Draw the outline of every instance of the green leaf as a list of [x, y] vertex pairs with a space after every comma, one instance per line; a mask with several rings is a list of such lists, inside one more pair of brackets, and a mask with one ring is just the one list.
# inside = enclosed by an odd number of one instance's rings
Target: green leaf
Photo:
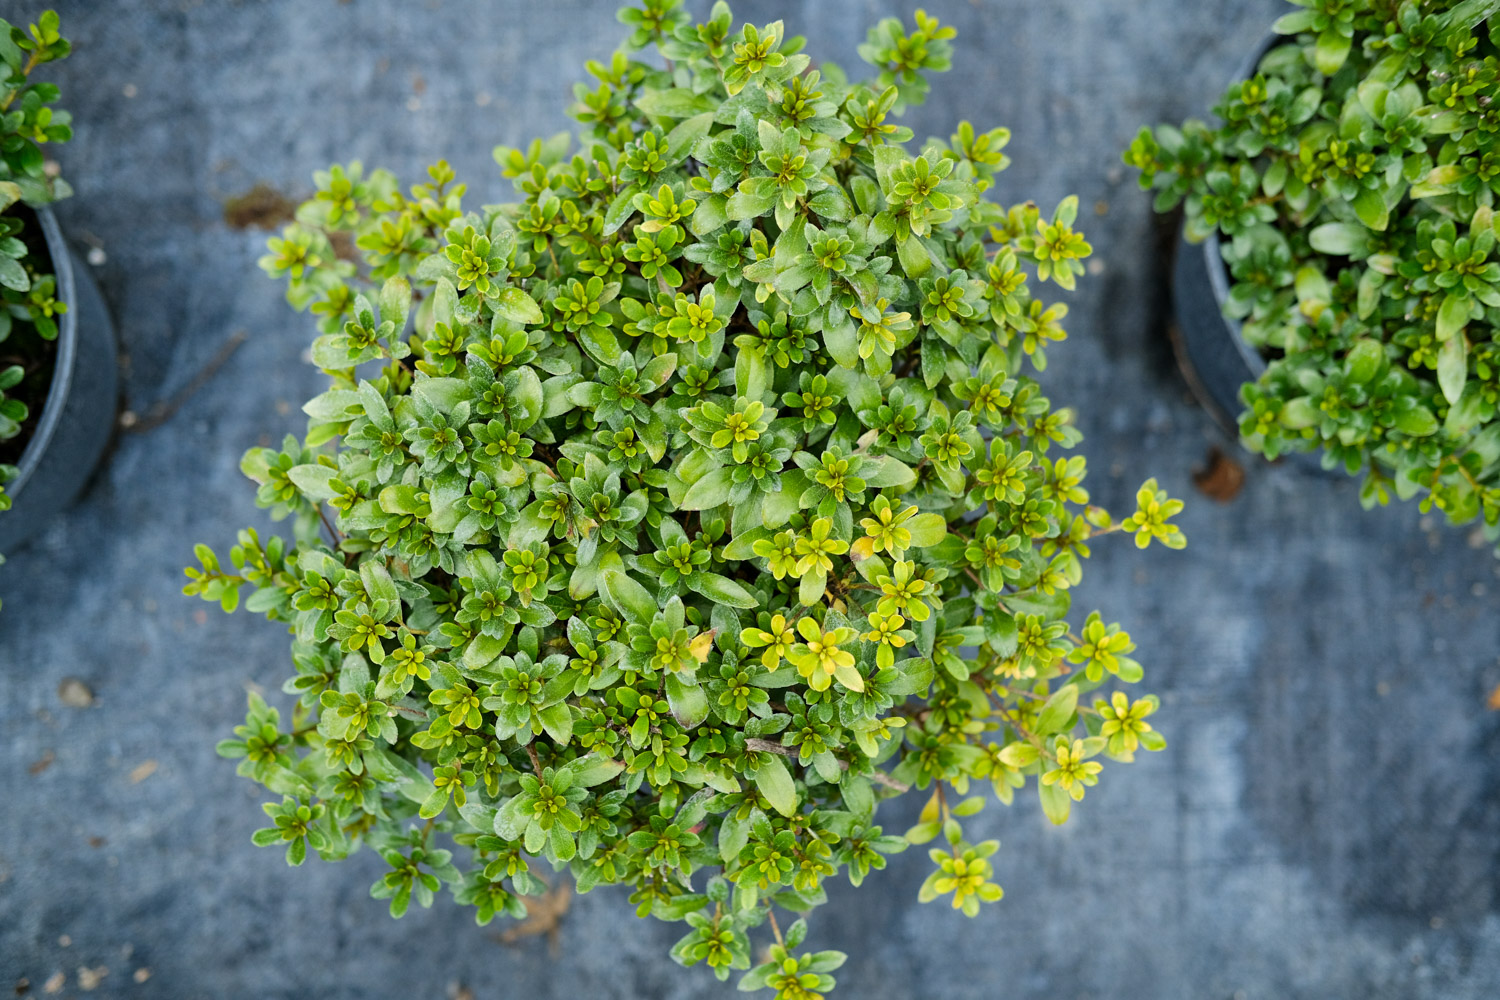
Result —
[[748, 399], [758, 399], [769, 389], [769, 378], [768, 367], [764, 357], [759, 351], [741, 351], [736, 358], [734, 368], [736, 396]]
[[463, 665], [470, 670], [482, 669], [492, 663], [505, 652], [505, 641], [482, 633], [473, 638], [465, 648], [462, 658]]
[[728, 200], [725, 206], [726, 217], [731, 221], [743, 221], [757, 218], [769, 211], [776, 202], [774, 195], [737, 190]]
[[822, 334], [823, 343], [829, 354], [839, 366], [845, 369], [854, 369], [859, 363], [857, 332], [853, 324], [848, 322], [843, 322], [827, 327]]
[[406, 326], [412, 296], [410, 284], [405, 277], [396, 276], [386, 280], [382, 287], [379, 298], [380, 317], [383, 322], [388, 321], [392, 323], [398, 338]]
[[27, 292], [30, 288], [30, 279], [24, 267], [13, 258], [6, 256], [0, 256], [0, 284], [17, 292]]
[[543, 322], [543, 315], [537, 303], [522, 289], [515, 287], [508, 287], [501, 291], [492, 304], [496, 313], [508, 321], [520, 325], [535, 325]]
[[441, 323], [452, 326], [457, 306], [457, 290], [453, 283], [446, 278], [440, 278], [435, 283], [432, 294], [433, 318], [436, 323]]
[[642, 624], [649, 623], [655, 616], [658, 605], [645, 588], [638, 583], [622, 569], [611, 567], [601, 571], [599, 577], [601, 592], [605, 599], [614, 609], [634, 622]]
[[[1444, 432], [1451, 436], [1458, 437], [1466, 434], [1494, 413], [1494, 406], [1487, 405], [1483, 398], [1483, 393], [1478, 383], [1467, 383], [1458, 402], [1450, 407], [1443, 425]], [[1500, 424], [1494, 424], [1491, 428], [1500, 430]]]
[[361, 580], [368, 595], [375, 601], [399, 602], [399, 593], [389, 572], [383, 563], [373, 558], [366, 558], [359, 566]]
[[603, 235], [610, 236], [616, 233], [631, 216], [635, 214], [634, 203], [634, 196], [639, 194], [641, 189], [639, 185], [629, 185], [617, 194], [606, 210], [603, 222]]
[[1500, 0], [1464, 0], [1449, 11], [1447, 15], [1447, 27], [1451, 30], [1455, 29], [1467, 32], [1500, 11]]
[[1445, 298], [1439, 310], [1436, 323], [1436, 334], [1439, 341], [1446, 341], [1462, 330], [1466, 325], [1470, 317], [1470, 301], [1463, 295], [1450, 292]]
[[947, 534], [947, 521], [942, 515], [934, 513], [923, 513], [912, 517], [904, 525], [911, 535], [910, 545], [915, 548], [922, 548], [938, 544]]
[[303, 495], [314, 502], [326, 501], [336, 495], [329, 483], [338, 476], [337, 470], [323, 465], [308, 464], [295, 466], [287, 471], [287, 476]]
[[1365, 188], [1355, 198], [1352, 203], [1356, 213], [1362, 222], [1371, 229], [1378, 232], [1386, 229], [1389, 218], [1389, 210], [1382, 192]]
[[904, 488], [916, 482], [916, 472], [904, 463], [888, 456], [867, 456], [860, 468], [859, 473], [868, 487], [878, 489], [890, 487], [897, 488]]
[[846, 808], [858, 817], [867, 820], [873, 816], [876, 806], [876, 802], [870, 782], [866, 779], [846, 772], [839, 781], [841, 793]]
[[571, 738], [573, 723], [571, 711], [566, 702], [561, 702], [538, 710], [538, 718], [550, 738], [560, 746], [566, 746]]
[[1431, 411], [1425, 407], [1418, 406], [1398, 414], [1395, 420], [1397, 429], [1408, 435], [1420, 437], [1429, 435], [1437, 431], [1439, 424], [1437, 419]]
[[708, 134], [713, 123], [715, 113], [711, 110], [690, 117], [676, 125], [668, 134], [666, 138], [669, 162], [677, 163], [688, 155], [696, 143]]
[[795, 812], [798, 800], [794, 782], [782, 758], [778, 755], [768, 752], [763, 752], [761, 762], [755, 774], [755, 783], [758, 790], [781, 816], [792, 816]]
[[1466, 336], [1457, 335], [1450, 338], [1439, 348], [1437, 362], [1437, 378], [1441, 391], [1450, 405], [1456, 404], [1462, 394], [1467, 376], [1468, 350], [1469, 346]]
[[513, 430], [523, 431], [529, 428], [542, 416], [545, 405], [545, 394], [541, 383], [533, 369], [528, 366], [522, 366], [517, 372], [517, 384], [512, 398], [520, 411], [515, 417], [512, 423]]
[[1065, 617], [1069, 609], [1071, 599], [1067, 590], [1058, 589], [1052, 594], [1036, 591], [1007, 595], [1003, 598], [1005, 605], [1014, 613], [1039, 615], [1046, 620], [1056, 621]]
[[898, 258], [905, 273], [909, 278], [918, 279], [930, 270], [932, 263], [931, 257], [919, 238], [913, 235], [899, 238], [897, 244]]
[[379, 431], [395, 431], [395, 425], [388, 407], [382, 394], [368, 380], [360, 380], [358, 393], [366, 415]]
[[1343, 35], [1333, 28], [1329, 28], [1318, 36], [1314, 50], [1314, 63], [1319, 72], [1330, 77], [1341, 68], [1351, 48], [1351, 38]]
[[718, 107], [718, 102], [706, 94], [695, 94], [690, 90], [676, 88], [668, 90], [646, 90], [634, 103], [645, 113], [654, 117], [681, 118], [708, 114], [708, 124], [712, 123], [712, 116]]
[[719, 506], [727, 502], [732, 481], [730, 471], [721, 467], [710, 471], [690, 485], [682, 500], [680, 507], [685, 510], [704, 510]]
[[1272, 29], [1275, 33], [1283, 35], [1296, 34], [1310, 29], [1315, 21], [1315, 12], [1311, 10], [1298, 10], [1281, 16], [1272, 24]]
[[575, 857], [577, 852], [575, 839], [571, 833], [559, 823], [554, 823], [549, 834], [549, 840], [550, 852], [557, 861], [564, 862], [570, 861]]
[[801, 577], [798, 590], [799, 602], [805, 607], [812, 607], [820, 603], [824, 595], [827, 585], [827, 572], [820, 568], [814, 568]]
[[1369, 382], [1377, 374], [1384, 359], [1384, 349], [1380, 342], [1372, 338], [1363, 338], [1355, 343], [1346, 356], [1345, 361], [1345, 373], [1352, 383], [1361, 385]]
[[1000, 760], [1014, 768], [1024, 768], [1040, 760], [1040, 753], [1034, 744], [1023, 742], [1016, 742], [1008, 745], [1000, 752]]
[[705, 720], [709, 713], [709, 706], [706, 694], [699, 684], [686, 684], [675, 672], [667, 675], [665, 686], [668, 702], [674, 717], [680, 726], [689, 730], [695, 728]]
[[591, 324], [583, 328], [577, 335], [579, 343], [594, 361], [600, 364], [613, 365], [619, 358], [621, 350], [618, 340], [612, 331], [607, 328]]
[[1076, 711], [1079, 694], [1077, 684], [1065, 684], [1048, 698], [1037, 718], [1035, 730], [1043, 735], [1061, 731]]
[[1071, 808], [1071, 799], [1067, 791], [1062, 788], [1060, 784], [1047, 785], [1038, 781], [1037, 785], [1042, 808], [1048, 819], [1055, 825], [1061, 825], [1068, 820]]
[[1314, 249], [1322, 253], [1338, 256], [1348, 256], [1363, 255], [1368, 247], [1368, 234], [1365, 228], [1347, 223], [1331, 222], [1313, 228], [1308, 234], [1309, 242]]
[[692, 589], [716, 603], [743, 609], [753, 609], [759, 605], [759, 601], [739, 583], [729, 578], [713, 573], [701, 572], [694, 575], [689, 582]]
[[570, 763], [567, 767], [572, 776], [573, 784], [583, 787], [592, 787], [614, 778], [624, 769], [625, 763], [604, 757], [597, 753], [591, 753]]
[[430, 819], [439, 815], [445, 810], [449, 799], [449, 794], [443, 789], [434, 788], [419, 806], [419, 818]]

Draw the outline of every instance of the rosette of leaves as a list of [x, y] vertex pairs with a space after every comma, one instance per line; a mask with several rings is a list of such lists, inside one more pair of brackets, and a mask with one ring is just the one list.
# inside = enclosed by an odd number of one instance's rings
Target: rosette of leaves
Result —
[[1500, 522], [1500, 340], [1500, 270], [1494, 202], [1499, 183], [1500, 63], [1494, 33], [1495, 0], [1295, 0], [1300, 8], [1275, 22], [1281, 38], [1261, 60], [1254, 77], [1232, 85], [1216, 108], [1217, 126], [1196, 121], [1142, 130], [1124, 159], [1141, 170], [1141, 187], [1157, 189], [1157, 210], [1185, 206], [1184, 234], [1196, 242], [1217, 231], [1232, 287], [1224, 310], [1270, 361], [1264, 376], [1242, 388], [1241, 434], [1247, 445], [1273, 458], [1284, 452], [1322, 450], [1324, 466], [1365, 474], [1360, 498], [1366, 507], [1415, 496], [1459, 523], [1481, 518], [1492, 539]]
[[39, 254], [42, 235], [16, 214], [16, 206], [40, 207], [72, 193], [67, 183], [48, 171], [42, 146], [71, 139], [70, 114], [53, 107], [60, 93], [56, 85], [31, 78], [39, 66], [67, 57], [71, 44], [59, 34], [59, 16], [50, 10], [23, 29], [0, 18], [0, 513], [12, 506], [4, 485], [16, 475], [23, 431], [33, 416], [33, 403], [45, 397], [45, 381], [34, 376], [48, 364], [51, 355], [45, 343], [58, 337], [57, 318], [67, 307], [56, 299], [56, 280]]
[[[368, 843], [392, 866], [373, 891], [398, 913], [445, 887], [486, 922], [567, 868], [580, 891], [625, 884], [638, 913], [688, 924], [672, 957], [792, 998], [821, 995], [843, 955], [800, 951], [806, 924], [777, 922], [822, 903], [828, 878], [860, 881], [909, 844], [944, 843], [923, 898], [944, 897], [968, 914], [995, 897], [992, 841], [969, 843], [963, 825], [993, 792], [1006, 804], [1028, 783], [1058, 823], [1109, 760], [1165, 745], [1147, 720], [1157, 701], [1118, 690], [1142, 678], [1129, 635], [1095, 615], [1070, 628], [1068, 599], [1095, 536], [1120, 531], [1179, 547], [1175, 502], [1149, 481], [1124, 521], [1089, 504], [1071, 411], [1054, 409], [1025, 367], [1041, 365], [1065, 309], [1035, 297], [1043, 278], [1070, 288], [1089, 247], [1073, 229], [1074, 199], [1052, 213], [984, 200], [1008, 135], [969, 127], [913, 152], [894, 114], [922, 95], [922, 71], [946, 66], [952, 32], [919, 12], [915, 31], [884, 20], [863, 49], [879, 76], [861, 84], [811, 62], [780, 24], [736, 26], [722, 3], [699, 25], [668, 0], [624, 10], [628, 45], [575, 90], [582, 147], [570, 156], [567, 136], [495, 153], [523, 200], [472, 211], [446, 163], [405, 191], [388, 172], [335, 166], [262, 262], [320, 322], [311, 357], [332, 383], [306, 405], [308, 434], [244, 456], [260, 505], [292, 523], [290, 539], [244, 531], [224, 562], [202, 546], [186, 592], [282, 621], [292, 632], [291, 716], [260, 702], [222, 751], [279, 798], [258, 840], [335, 860]], [[927, 797], [919, 825], [902, 835], [879, 825], [878, 802], [915, 787]], [[770, 960], [753, 966], [752, 932], [769, 924]], [[653, 45], [669, 69], [634, 55]]]

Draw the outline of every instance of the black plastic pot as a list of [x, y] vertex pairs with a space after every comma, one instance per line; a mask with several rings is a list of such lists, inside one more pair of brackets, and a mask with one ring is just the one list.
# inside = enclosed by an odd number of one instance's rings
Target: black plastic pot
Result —
[[10, 511], [0, 513], [0, 553], [11, 551], [38, 532], [51, 517], [71, 503], [85, 485], [109, 442], [115, 426], [118, 388], [116, 339], [109, 313], [85, 265], [72, 253], [50, 208], [35, 211], [56, 275], [58, 297], [68, 308], [60, 318], [52, 381], [35, 430], [17, 465], [18, 475], [4, 486], [14, 502]]
[[[1230, 291], [1230, 275], [1221, 255], [1219, 234], [1215, 232], [1198, 245], [1179, 235], [1173, 267], [1172, 293], [1175, 321], [1169, 331], [1177, 363], [1195, 397], [1230, 438], [1239, 443], [1238, 417], [1243, 408], [1239, 393], [1243, 384], [1257, 380], [1267, 369], [1267, 360], [1243, 336], [1239, 321], [1226, 316], [1222, 310]], [[1290, 452], [1275, 461], [1314, 474], [1342, 476], [1342, 469], [1327, 470], [1321, 465], [1322, 452]], [[1270, 33], [1239, 67], [1231, 83], [1252, 77], [1266, 53], [1286, 39]]]
[[1255, 381], [1266, 369], [1267, 363], [1242, 335], [1239, 322], [1224, 315], [1222, 308], [1230, 290], [1227, 269], [1221, 257], [1216, 233], [1198, 245], [1179, 238], [1173, 270], [1173, 302], [1176, 321], [1171, 334], [1177, 361], [1195, 396], [1227, 433], [1238, 440], [1238, 414], [1242, 411], [1239, 394], [1241, 385]]
[[[1238, 321], [1225, 316], [1222, 309], [1230, 290], [1229, 272], [1220, 254], [1220, 240], [1216, 232], [1200, 244], [1192, 244], [1179, 235], [1173, 270], [1172, 295], [1176, 322], [1170, 333], [1177, 362], [1195, 396], [1220, 426], [1235, 440], [1239, 439], [1240, 387], [1259, 378], [1268, 365], [1257, 349], [1244, 340]], [[1282, 41], [1281, 35], [1268, 35], [1237, 69], [1232, 82], [1250, 78], [1269, 49]]]

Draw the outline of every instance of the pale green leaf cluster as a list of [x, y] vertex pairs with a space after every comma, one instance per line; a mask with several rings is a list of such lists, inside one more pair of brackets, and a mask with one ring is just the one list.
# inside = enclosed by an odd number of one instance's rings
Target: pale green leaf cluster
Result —
[[1500, 54], [1494, 33], [1495, 0], [1296, 0], [1298, 8], [1275, 22], [1282, 39], [1265, 54], [1252, 78], [1232, 85], [1216, 109], [1217, 127], [1194, 121], [1142, 131], [1124, 159], [1141, 170], [1141, 186], [1156, 188], [1159, 211], [1185, 204], [1185, 233], [1193, 241], [1217, 232], [1232, 285], [1224, 310], [1271, 362], [1263, 376], [1242, 389], [1241, 435], [1248, 445], [1273, 458], [1286, 451], [1323, 450], [1323, 465], [1365, 475], [1361, 496], [1365, 506], [1413, 496], [1459, 523], [1479, 518], [1491, 536], [1500, 535], [1500, 363], [1500, 259], [1495, 201], [1500, 187]]
[[[1029, 783], [1056, 822], [1096, 779], [1102, 761], [1165, 745], [1146, 720], [1158, 703], [1104, 689], [1141, 680], [1129, 635], [1093, 614], [1074, 632], [1069, 601], [1094, 535], [1119, 531], [1180, 545], [1169, 518], [1181, 506], [1148, 483], [1129, 522], [1089, 505], [1071, 412], [1053, 408], [1025, 366], [1041, 367], [1066, 309], [1035, 297], [1044, 280], [1071, 288], [1089, 248], [1073, 229], [1075, 198], [1051, 213], [984, 200], [1007, 136], [970, 128], [912, 151], [894, 113], [923, 94], [922, 72], [947, 66], [951, 31], [919, 12], [915, 31], [883, 20], [864, 47], [880, 76], [863, 84], [810, 60], [781, 24], [735, 25], [725, 4], [694, 25], [672, 0], [624, 10], [630, 44], [575, 90], [580, 149], [565, 136], [495, 153], [522, 200], [473, 210], [445, 163], [412, 189], [355, 163], [331, 169], [262, 262], [320, 322], [310, 355], [331, 384], [306, 404], [308, 434], [244, 456], [260, 505], [293, 524], [290, 541], [246, 531], [224, 561], [203, 547], [186, 591], [281, 622], [292, 632], [291, 717], [259, 701], [222, 751], [280, 798], [257, 841], [286, 845], [290, 862], [373, 846], [391, 867], [373, 891], [398, 913], [446, 888], [485, 922], [544, 889], [547, 871], [566, 868], [581, 890], [626, 884], [638, 913], [688, 924], [672, 957], [790, 998], [821, 995], [843, 955], [799, 952], [806, 924], [779, 931], [773, 911], [808, 912], [840, 872], [856, 884], [909, 844], [945, 839], [924, 897], [949, 894], [964, 913], [997, 896], [988, 843], [969, 845], [961, 827], [989, 786], [1004, 803]], [[915, 785], [930, 796], [923, 823], [903, 837], [881, 829], [877, 804]], [[771, 925], [771, 961], [752, 967], [751, 931]]]

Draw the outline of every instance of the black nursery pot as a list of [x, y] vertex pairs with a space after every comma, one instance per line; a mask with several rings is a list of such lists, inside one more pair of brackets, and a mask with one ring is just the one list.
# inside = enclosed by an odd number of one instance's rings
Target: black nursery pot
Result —
[[1224, 315], [1223, 305], [1229, 295], [1229, 275], [1220, 254], [1220, 241], [1216, 233], [1197, 245], [1179, 237], [1173, 271], [1173, 302], [1176, 322], [1172, 337], [1177, 360], [1195, 395], [1226, 432], [1238, 440], [1238, 415], [1242, 408], [1239, 395], [1241, 385], [1257, 380], [1268, 366], [1257, 350], [1244, 339], [1239, 322]]
[[[1243, 336], [1239, 322], [1224, 315], [1222, 307], [1229, 294], [1229, 272], [1220, 255], [1220, 242], [1217, 232], [1197, 245], [1180, 237], [1173, 269], [1173, 299], [1176, 322], [1170, 333], [1178, 364], [1195, 397], [1233, 440], [1239, 441], [1238, 416], [1243, 408], [1238, 392], [1243, 384], [1257, 380], [1268, 367], [1266, 360]], [[1321, 452], [1291, 452], [1279, 457], [1275, 463], [1318, 475], [1342, 476], [1341, 468], [1325, 469], [1321, 463]]]
[[4, 486], [13, 501], [11, 510], [0, 514], [0, 553], [11, 551], [38, 532], [51, 517], [73, 501], [86, 483], [108, 444], [115, 424], [118, 387], [115, 332], [105, 304], [85, 266], [69, 249], [53, 212], [45, 207], [35, 211], [57, 281], [58, 299], [68, 307], [60, 318], [52, 380], [35, 429], [17, 464], [17, 475]]
[[[1179, 234], [1173, 270], [1172, 295], [1176, 322], [1171, 334], [1177, 361], [1195, 396], [1225, 432], [1238, 441], [1238, 416], [1242, 409], [1239, 394], [1241, 385], [1257, 380], [1265, 371], [1268, 365], [1257, 349], [1244, 340], [1239, 322], [1224, 315], [1223, 308], [1230, 291], [1230, 277], [1220, 252], [1220, 238], [1216, 231], [1200, 244], [1192, 244]], [[1285, 39], [1273, 34], [1264, 39], [1237, 69], [1232, 83], [1250, 78], [1267, 52]]]
[[[1240, 398], [1240, 387], [1259, 378], [1269, 366], [1257, 348], [1244, 339], [1240, 322], [1225, 315], [1223, 309], [1230, 293], [1230, 275], [1221, 255], [1221, 241], [1217, 230], [1199, 244], [1190, 243], [1179, 233], [1173, 268], [1172, 293], [1175, 321], [1170, 333], [1176, 360], [1194, 395], [1228, 436], [1239, 442], [1238, 416], [1244, 410]], [[1264, 39], [1237, 70], [1234, 82], [1252, 77], [1264, 55], [1285, 39], [1273, 34]], [[1319, 453], [1290, 452], [1276, 461], [1305, 471], [1325, 474]]]

